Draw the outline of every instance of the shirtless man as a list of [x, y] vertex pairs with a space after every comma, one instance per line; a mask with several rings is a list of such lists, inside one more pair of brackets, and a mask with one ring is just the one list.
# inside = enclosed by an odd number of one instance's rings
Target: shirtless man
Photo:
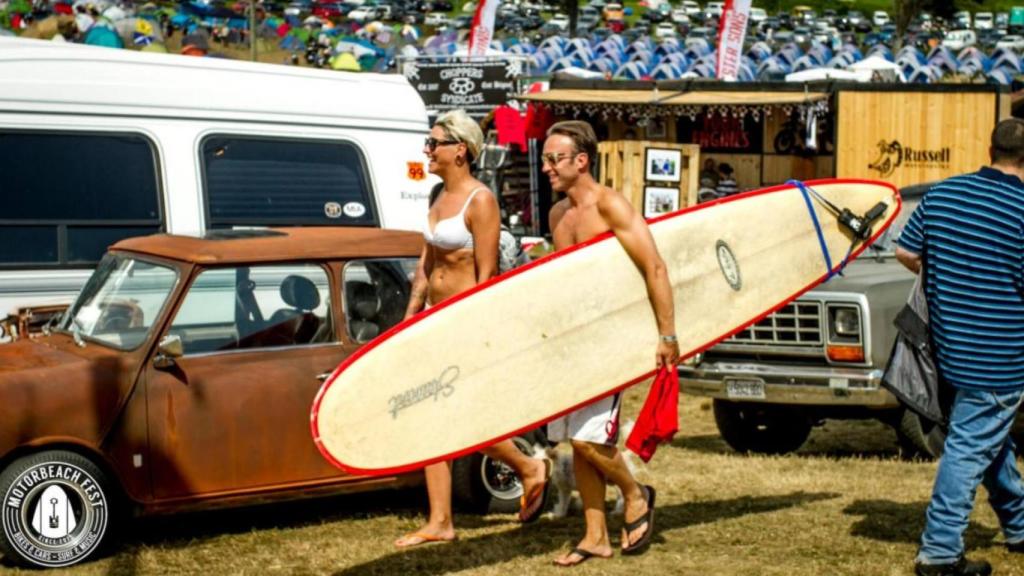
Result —
[[[567, 198], [557, 203], [549, 214], [555, 250], [560, 250], [582, 242], [611, 230], [644, 277], [660, 336], [655, 358], [658, 367], [675, 365], [680, 354], [675, 332], [673, 298], [665, 265], [657, 250], [645, 221], [632, 207], [622, 194], [596, 182], [590, 172], [597, 150], [596, 134], [588, 123], [580, 121], [558, 122], [549, 129], [543, 150], [543, 171], [549, 177], [553, 190], [566, 193]], [[553, 441], [569, 440], [573, 448], [575, 474], [584, 509], [586, 533], [574, 549], [556, 559], [555, 564], [573, 566], [593, 557], [608, 558], [613, 554], [605, 517], [605, 478], [617, 485], [625, 497], [624, 526], [621, 546], [624, 554], [640, 553], [649, 544], [653, 528], [654, 488], [637, 484], [616, 447], [620, 398], [617, 394], [593, 403], [550, 423], [548, 427], [549, 439]]]

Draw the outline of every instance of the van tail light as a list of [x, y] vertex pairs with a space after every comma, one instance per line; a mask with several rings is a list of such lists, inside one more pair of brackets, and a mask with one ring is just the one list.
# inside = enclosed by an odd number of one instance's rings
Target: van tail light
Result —
[[835, 345], [828, 345], [826, 350], [828, 359], [837, 362], [863, 362], [865, 359], [863, 346]]

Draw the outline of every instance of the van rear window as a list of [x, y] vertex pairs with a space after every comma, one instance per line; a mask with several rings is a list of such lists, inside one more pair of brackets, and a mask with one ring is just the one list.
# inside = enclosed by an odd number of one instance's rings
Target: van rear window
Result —
[[379, 222], [363, 156], [352, 143], [332, 141], [260, 138], [245, 136], [216, 135], [206, 138], [201, 145], [204, 190], [208, 228], [226, 228], [234, 226], [281, 226], [298, 225], [377, 226]]
[[84, 266], [98, 263], [109, 245], [123, 238], [160, 232], [163, 224], [156, 147], [140, 134], [6, 130], [0, 130], [0, 188], [3, 200], [0, 219], [0, 267], [45, 267]]

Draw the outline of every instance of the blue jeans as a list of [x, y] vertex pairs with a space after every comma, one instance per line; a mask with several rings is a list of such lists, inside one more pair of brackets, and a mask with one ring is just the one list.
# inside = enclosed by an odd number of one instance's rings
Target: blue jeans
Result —
[[963, 534], [966, 528], [979, 483], [983, 483], [989, 495], [989, 501], [999, 519], [1008, 543], [1024, 542], [1024, 486], [1016, 462], [1015, 447], [1009, 433], [1024, 394], [1024, 390], [997, 392], [958, 389], [954, 400], [944, 452], [939, 464], [931, 501], [926, 514], [926, 524], [916, 561], [927, 564], [954, 562], [964, 553]]

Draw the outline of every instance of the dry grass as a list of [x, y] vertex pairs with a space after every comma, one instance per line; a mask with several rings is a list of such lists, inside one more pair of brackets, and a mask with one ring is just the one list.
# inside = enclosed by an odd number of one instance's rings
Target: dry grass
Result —
[[[707, 400], [684, 398], [681, 408], [682, 430], [673, 445], [662, 448], [640, 475], [659, 489], [657, 533], [653, 547], [643, 556], [593, 560], [575, 569], [579, 574], [782, 575], [909, 575], [935, 470], [934, 463], [900, 461], [892, 431], [874, 422], [832, 422], [816, 430], [800, 453], [784, 457], [749, 457], [732, 453], [717, 436]], [[460, 541], [399, 552], [392, 547], [394, 537], [420, 526], [423, 492], [414, 489], [241, 510], [184, 515], [135, 523], [106, 558], [61, 573], [89, 575], [108, 574], [426, 574], [455, 573], [489, 575], [563, 573], [550, 565], [550, 559], [573, 544], [582, 532], [582, 519], [547, 520], [522, 528], [508, 515], [457, 516]], [[991, 559], [1000, 575], [1024, 575], [1024, 558], [1010, 556], [1002, 547], [997, 520], [981, 494], [966, 539], [970, 554]], [[636, 414], [646, 386], [629, 393], [626, 414]], [[0, 576], [18, 572], [0, 567]], [[611, 519], [616, 530], [621, 520]]]

